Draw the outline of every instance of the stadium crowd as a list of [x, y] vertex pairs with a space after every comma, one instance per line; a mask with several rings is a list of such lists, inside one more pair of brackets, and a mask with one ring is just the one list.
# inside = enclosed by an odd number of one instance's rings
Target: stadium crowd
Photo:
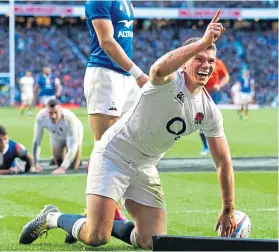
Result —
[[[34, 76], [41, 72], [43, 67], [49, 65], [55, 75], [61, 79], [63, 89], [62, 102], [78, 104], [84, 106], [85, 102], [83, 94], [83, 79], [87, 58], [90, 48], [90, 38], [86, 29], [86, 25], [81, 21], [74, 25], [70, 25], [65, 22], [64, 25], [53, 25], [50, 27], [23, 27], [22, 26], [16, 28], [16, 75], [17, 79], [21, 77], [26, 69], [31, 70]], [[267, 104], [271, 104], [276, 98], [278, 90], [277, 84], [278, 76], [278, 53], [277, 49], [278, 43], [277, 32], [273, 29], [271, 24], [267, 24], [263, 21], [257, 22], [257, 26], [253, 27], [254, 24], [248, 28], [244, 25], [238, 28], [238, 21], [231, 22], [227, 21], [227, 31], [217, 44], [218, 48], [217, 56], [225, 62], [229, 70], [231, 76], [229, 85], [224, 88], [221, 102], [226, 103], [230, 102], [230, 88], [235, 82], [243, 69], [250, 69], [251, 75], [255, 80], [256, 86], [256, 91], [255, 102], [261, 105]], [[184, 20], [167, 22], [152, 20], [136, 21], [134, 32], [134, 60], [147, 74], [150, 67], [156, 59], [171, 49], [175, 48], [182, 44], [185, 39], [194, 36], [200, 36], [206, 24], [203, 20], [197, 21]], [[4, 28], [0, 28], [0, 55], [1, 61], [0, 68], [0, 72], [7, 72], [9, 68], [8, 65], [8, 27]], [[0, 104], [6, 104], [2, 100]], [[264, 51], [265, 57], [262, 57]], [[19, 98], [19, 92], [17, 94]]]

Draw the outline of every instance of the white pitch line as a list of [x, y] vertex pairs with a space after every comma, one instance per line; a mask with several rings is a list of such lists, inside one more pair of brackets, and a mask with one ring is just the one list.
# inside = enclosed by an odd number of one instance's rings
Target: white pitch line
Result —
[[[179, 211], [169, 212], [166, 213], [170, 214], [174, 214], [191, 213], [203, 213], [208, 214], [213, 213], [217, 213], [221, 210], [177, 210]], [[246, 209], [242, 211], [249, 212], [269, 212], [278, 211], [278, 208], [261, 208], [257, 209]]]

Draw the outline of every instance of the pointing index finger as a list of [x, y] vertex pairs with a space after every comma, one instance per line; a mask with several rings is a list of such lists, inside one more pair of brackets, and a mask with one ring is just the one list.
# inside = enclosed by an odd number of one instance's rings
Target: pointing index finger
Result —
[[211, 23], [216, 23], [219, 19], [219, 17], [221, 12], [219, 9], [211, 21]]

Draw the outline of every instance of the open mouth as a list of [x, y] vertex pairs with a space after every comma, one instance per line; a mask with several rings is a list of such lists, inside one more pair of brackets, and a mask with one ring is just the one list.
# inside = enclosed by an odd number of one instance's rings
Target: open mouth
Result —
[[199, 77], [205, 78], [209, 75], [209, 71], [198, 71], [197, 74]]

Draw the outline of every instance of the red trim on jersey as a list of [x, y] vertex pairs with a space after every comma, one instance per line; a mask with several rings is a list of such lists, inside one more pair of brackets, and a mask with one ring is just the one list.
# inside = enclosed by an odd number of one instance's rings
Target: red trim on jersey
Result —
[[17, 142], [15, 147], [16, 151], [18, 151], [22, 150], [22, 148]]
[[212, 101], [212, 99], [205, 87], [202, 88], [205, 94], [210, 101]]

